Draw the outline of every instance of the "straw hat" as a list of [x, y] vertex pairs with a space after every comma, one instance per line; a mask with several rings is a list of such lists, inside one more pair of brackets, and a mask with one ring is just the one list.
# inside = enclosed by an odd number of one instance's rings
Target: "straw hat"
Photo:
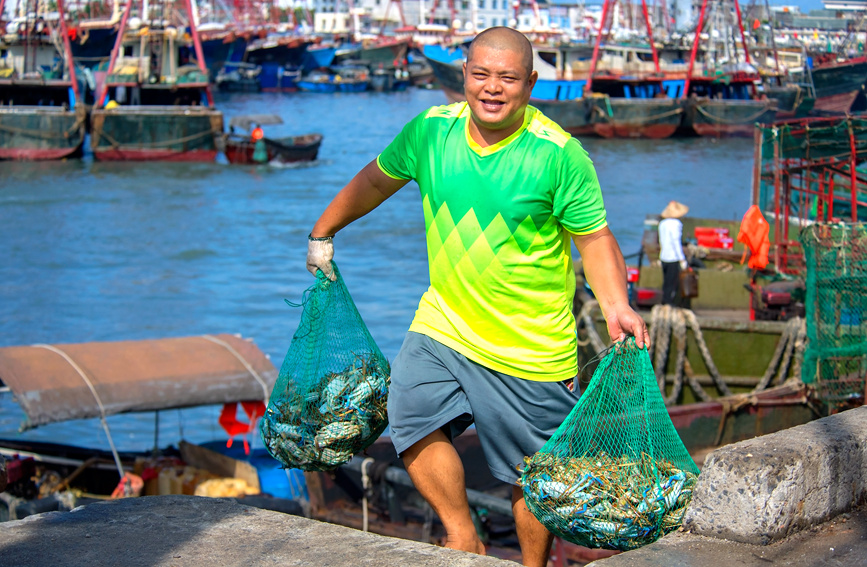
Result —
[[663, 219], [672, 218], [680, 218], [686, 215], [689, 210], [688, 206], [676, 201], [671, 200], [668, 204], [664, 210], [662, 211], [661, 216]]

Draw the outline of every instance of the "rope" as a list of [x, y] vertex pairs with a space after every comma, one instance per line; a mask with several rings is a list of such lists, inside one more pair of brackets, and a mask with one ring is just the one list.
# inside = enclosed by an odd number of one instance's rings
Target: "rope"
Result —
[[[650, 340], [653, 351], [654, 369], [661, 392], [665, 393], [668, 380], [665, 372], [671, 347], [671, 336], [676, 340], [676, 359], [671, 392], [664, 398], [667, 405], [674, 404], [681, 393], [684, 375], [699, 400], [708, 401], [714, 400], [699, 383], [686, 356], [687, 342], [687, 331], [692, 331], [703, 360], [714, 383], [721, 396], [730, 397], [734, 395], [720, 375], [709, 352], [696, 316], [691, 310], [675, 308], [668, 305], [656, 305], [651, 311]], [[773, 384], [781, 384], [785, 381], [791, 367], [793, 376], [799, 378], [806, 344], [806, 328], [805, 319], [795, 318], [788, 321], [778, 342], [775, 351], [763, 376], [749, 395], [762, 391]]]
[[99, 132], [94, 132], [98, 140], [101, 136], [108, 140], [113, 149], [118, 150], [133, 150], [145, 148], [150, 148], [167, 147], [176, 144], [181, 144], [210, 135], [216, 135], [215, 131], [211, 130], [207, 130], [182, 138], [158, 142], [147, 144], [125, 145], [119, 142], [104, 131], [101, 128]]
[[676, 108], [676, 109], [663, 113], [657, 115], [649, 116], [643, 119], [627, 121], [623, 120], [617, 120], [612, 116], [609, 122], [613, 124], [618, 124], [643, 125], [666, 118], [670, 116], [679, 114], [683, 112], [683, 108]]
[[99, 396], [93, 384], [84, 371], [74, 362], [70, 356], [60, 349], [54, 346], [46, 344], [34, 344], [32, 346], [49, 350], [59, 355], [72, 366], [84, 381], [90, 390], [100, 410], [102, 425], [106, 433], [113, 457], [121, 479], [125, 478], [125, 473], [118, 453], [113, 441], [106, 419], [105, 409]]
[[84, 122], [84, 116], [79, 116], [71, 127], [64, 132], [60, 133], [43, 132], [38, 130], [32, 130], [21, 128], [17, 128], [0, 124], [0, 131], [4, 131], [15, 134], [23, 134], [33, 138], [49, 140], [47, 139], [69, 139], [72, 133], [80, 128]]
[[716, 116], [706, 111], [701, 104], [697, 104], [695, 107], [698, 112], [710, 120], [718, 123], [729, 124], [751, 123], [771, 109], [766, 106], [753, 115], [746, 118], [739, 118], [735, 120], [728, 120]]
[[267, 384], [251, 365], [228, 343], [211, 335], [202, 335], [203, 338], [224, 347], [240, 361], [247, 370], [260, 385], [263, 390], [263, 399], [267, 400], [269, 396]]
[[693, 333], [703, 359], [714, 382], [721, 394], [729, 397], [732, 393], [728, 386], [721, 377], [713, 361], [702, 334], [700, 326], [694, 313], [688, 309], [682, 309], [681, 311]]

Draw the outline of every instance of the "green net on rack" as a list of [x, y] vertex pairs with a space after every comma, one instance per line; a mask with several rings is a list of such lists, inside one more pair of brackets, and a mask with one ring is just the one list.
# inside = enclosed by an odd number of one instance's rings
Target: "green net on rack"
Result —
[[587, 388], [571, 413], [547, 443], [533, 457], [525, 457], [519, 482], [528, 508], [549, 531], [571, 542], [588, 547], [627, 550], [650, 543], [680, 526], [699, 472], [673, 425], [664, 404], [646, 348], [636, 348], [634, 337], [612, 348], [598, 366]]
[[802, 370], [802, 381], [815, 385], [820, 397], [832, 411], [863, 404], [867, 371], [867, 226], [863, 223], [814, 223], [802, 231], [800, 239], [805, 252], [806, 268], [806, 315], [807, 341]]
[[379, 437], [387, 426], [387, 397], [390, 380], [390, 366], [373, 339], [363, 321], [335, 264], [336, 281], [332, 282], [319, 272], [315, 284], [304, 293], [301, 319], [289, 347], [260, 425], [262, 437], [271, 455], [288, 467], [304, 470], [330, 470], [349, 461], [354, 454], [365, 449]]

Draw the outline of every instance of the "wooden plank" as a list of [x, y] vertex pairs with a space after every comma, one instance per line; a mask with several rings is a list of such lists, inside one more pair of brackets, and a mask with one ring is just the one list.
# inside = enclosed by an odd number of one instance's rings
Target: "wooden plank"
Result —
[[222, 477], [243, 479], [249, 486], [260, 493], [261, 489], [257, 470], [250, 464], [221, 454], [206, 448], [182, 440], [179, 445], [182, 459], [189, 465], [202, 469]]

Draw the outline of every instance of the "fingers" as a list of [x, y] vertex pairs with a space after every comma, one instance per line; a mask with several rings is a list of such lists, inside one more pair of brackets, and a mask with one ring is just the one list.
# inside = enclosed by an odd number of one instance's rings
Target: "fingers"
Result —
[[613, 314], [608, 320], [609, 334], [612, 340], [618, 342], [622, 342], [629, 336], [634, 336], [637, 348], [650, 347], [649, 335], [646, 324], [642, 318], [631, 308], [627, 308]]
[[337, 277], [336, 274], [331, 266], [331, 262], [329, 261], [326, 268], [328, 270], [322, 270], [325, 277], [331, 281], [336, 281]]

